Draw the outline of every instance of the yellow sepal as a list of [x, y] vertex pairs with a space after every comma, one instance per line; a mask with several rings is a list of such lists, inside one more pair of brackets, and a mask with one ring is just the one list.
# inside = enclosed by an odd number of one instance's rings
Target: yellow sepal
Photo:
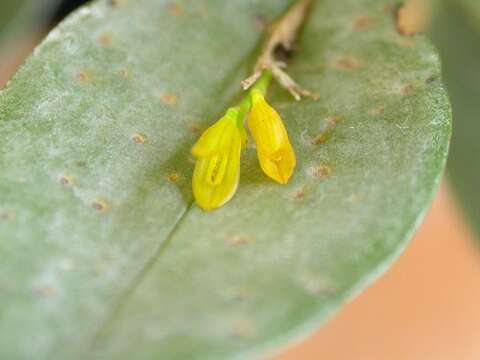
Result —
[[241, 132], [237, 125], [238, 109], [232, 108], [227, 111], [226, 115], [205, 131], [192, 149], [192, 153], [196, 160], [192, 184], [193, 193], [198, 206], [205, 210], [212, 210], [222, 206], [232, 198], [237, 188], [240, 174], [240, 156], [242, 144], [242, 139]]
[[296, 163], [296, 157], [285, 127], [280, 116], [266, 101], [263, 94], [259, 91], [255, 89], [251, 91], [251, 98], [252, 104], [248, 120], [248, 126], [253, 137], [256, 143], [258, 160], [262, 169], [269, 177], [282, 184], [286, 184], [293, 173]]

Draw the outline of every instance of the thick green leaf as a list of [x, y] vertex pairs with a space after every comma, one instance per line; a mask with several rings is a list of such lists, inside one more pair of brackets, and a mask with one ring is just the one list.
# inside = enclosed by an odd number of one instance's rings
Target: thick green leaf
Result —
[[433, 38], [441, 53], [444, 74], [450, 97], [456, 122], [452, 140], [452, 147], [448, 164], [448, 175], [461, 202], [472, 224], [480, 235], [480, 198], [478, 190], [480, 185], [480, 163], [477, 156], [480, 152], [480, 143], [477, 138], [480, 133], [480, 123], [477, 118], [480, 113], [480, 105], [478, 101], [480, 97], [480, 3], [474, 0], [454, 1], [445, 1], [441, 2], [436, 15], [432, 33]]
[[243, 156], [241, 182], [236, 198], [215, 213], [204, 213], [191, 203], [190, 177], [193, 165], [188, 151], [203, 129], [217, 119], [238, 95], [240, 80], [248, 74], [262, 33], [260, 18], [271, 19], [284, 12], [290, 1], [186, 1], [101, 1], [79, 11], [52, 32], [0, 96], [0, 191], [1, 195], [0, 250], [2, 261], [0, 268], [0, 358], [55, 358], [144, 359], [229, 358], [256, 354], [312, 330], [381, 273], [403, 249], [430, 202], [444, 166], [450, 131], [450, 112], [446, 94], [439, 80], [440, 67], [435, 51], [424, 37], [404, 38], [395, 32], [392, 15], [384, 12], [383, 0], [319, 0], [307, 25], [289, 71], [301, 83], [320, 94], [322, 100], [297, 102], [275, 85], [269, 99], [284, 118], [299, 159], [296, 174], [286, 187], [274, 183], [261, 173], [251, 145]]

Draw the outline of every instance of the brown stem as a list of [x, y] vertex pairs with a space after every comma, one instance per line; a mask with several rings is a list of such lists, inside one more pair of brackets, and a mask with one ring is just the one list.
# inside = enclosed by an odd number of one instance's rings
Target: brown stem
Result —
[[266, 69], [270, 70], [275, 78], [281, 86], [288, 90], [297, 101], [303, 96], [307, 96], [318, 100], [318, 96], [309, 91], [302, 88], [283, 70], [287, 64], [277, 59], [277, 53], [282, 51], [288, 53], [293, 52], [293, 46], [298, 37], [298, 35], [315, 0], [298, 0], [285, 14], [269, 26], [261, 54], [256, 63], [253, 74], [242, 82], [243, 89], [246, 90], [252, 86], [261, 76]]

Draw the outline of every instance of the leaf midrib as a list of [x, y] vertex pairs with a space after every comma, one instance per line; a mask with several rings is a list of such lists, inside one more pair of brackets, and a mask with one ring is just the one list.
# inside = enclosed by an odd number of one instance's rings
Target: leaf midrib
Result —
[[87, 348], [89, 351], [97, 349], [99, 345], [104, 339], [109, 328], [111, 328], [115, 320], [120, 314], [122, 309], [134, 292], [140, 285], [147, 274], [164, 252], [191, 210], [194, 204], [194, 200], [192, 199], [187, 204], [187, 205], [175, 223], [170, 231], [160, 243], [158, 247], [151, 257], [146, 261], [144, 265], [126, 288], [126, 290], [120, 295], [116, 305], [114, 305], [112, 311], [104, 319], [94, 333]]

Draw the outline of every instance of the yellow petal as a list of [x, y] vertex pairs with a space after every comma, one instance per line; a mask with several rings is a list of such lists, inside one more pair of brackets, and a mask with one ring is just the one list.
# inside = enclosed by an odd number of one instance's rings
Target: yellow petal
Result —
[[232, 198], [237, 188], [240, 174], [240, 157], [242, 140], [240, 130], [236, 124], [236, 118], [225, 117], [205, 131], [209, 133], [201, 137], [199, 141], [191, 151], [197, 159], [195, 166], [192, 183], [193, 192], [197, 205], [205, 210], [212, 210], [222, 206]]
[[224, 139], [224, 137], [229, 135], [236, 126], [236, 118], [238, 114], [238, 110], [234, 108], [230, 108], [225, 115], [225, 116], [204, 131], [197, 143], [193, 146], [192, 151], [193, 156], [197, 158], [208, 156], [218, 150], [224, 140], [230, 141], [228, 139]]
[[257, 156], [262, 169], [269, 177], [282, 184], [286, 184], [293, 173], [296, 163], [296, 157], [292, 146], [289, 140], [287, 131], [279, 115], [265, 100], [263, 95], [257, 90], [252, 90], [252, 106], [248, 120], [248, 125], [251, 133], [257, 144]]

